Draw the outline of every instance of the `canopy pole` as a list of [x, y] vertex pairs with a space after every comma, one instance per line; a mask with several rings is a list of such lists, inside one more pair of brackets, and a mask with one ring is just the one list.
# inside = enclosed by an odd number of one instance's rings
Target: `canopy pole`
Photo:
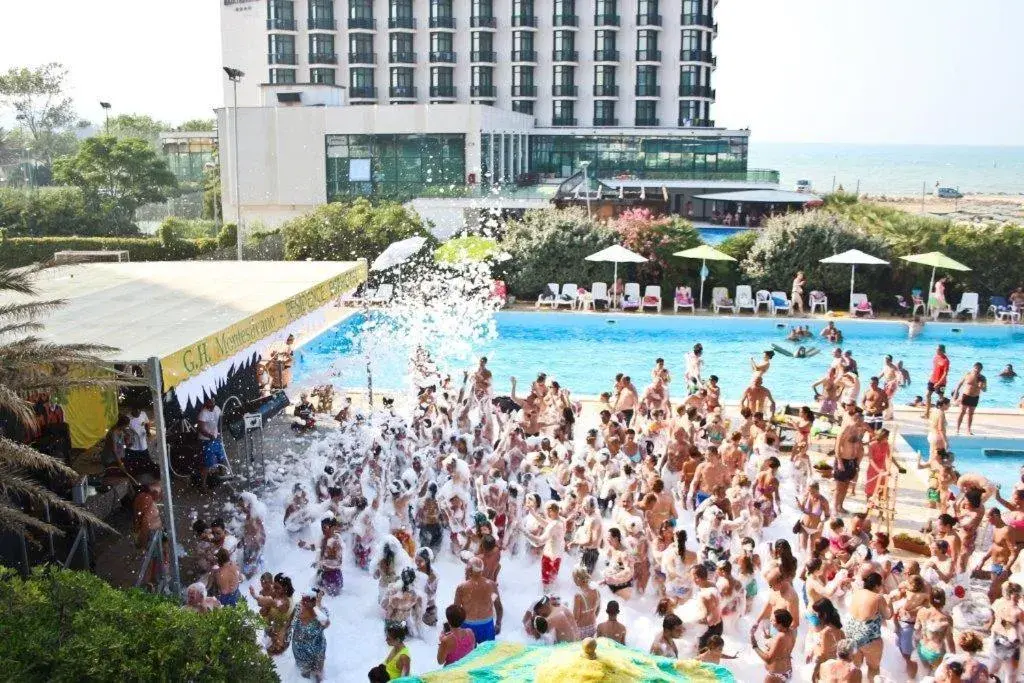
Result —
[[928, 290], [925, 296], [926, 306], [926, 315], [930, 315], [932, 306], [931, 305], [931, 301], [935, 278], [936, 271], [936, 267], [934, 265], [933, 267], [930, 280]]
[[852, 315], [853, 309], [853, 298], [855, 286], [855, 272], [856, 264], [851, 264], [850, 294], [850, 298], [849, 307]]
[[[617, 269], [618, 261], [613, 261], [613, 272], [612, 295], [611, 308], [614, 308], [616, 294], [614, 292], [615, 287], [617, 283]], [[620, 296], [619, 302], [619, 306], [621, 309], [622, 302], [621, 295]]]
[[171, 589], [174, 595], [179, 595], [181, 589], [178, 556], [178, 548], [173, 504], [172, 481], [169, 465], [169, 454], [166, 439], [166, 428], [163, 407], [163, 395], [162, 376], [159, 357], [150, 357], [148, 361], [148, 377], [153, 403], [155, 436], [160, 465], [164, 504], [165, 524], [170, 543]]
[[703, 305], [703, 298], [704, 286], [705, 282], [704, 273], [706, 266], [706, 259], [702, 259], [702, 267], [700, 271], [701, 281], [699, 302], [699, 306], [700, 310], [704, 310]]

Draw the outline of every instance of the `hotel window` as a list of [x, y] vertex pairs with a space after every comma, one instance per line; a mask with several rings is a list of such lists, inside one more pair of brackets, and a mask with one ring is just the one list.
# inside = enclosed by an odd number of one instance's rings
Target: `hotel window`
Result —
[[374, 51], [373, 46], [373, 34], [369, 33], [351, 33], [349, 36], [349, 50], [350, 54], [363, 56], [368, 55], [372, 55]]
[[685, 19], [683, 21], [692, 21], [696, 16], [702, 14], [702, 0], [682, 0], [682, 14]]
[[269, 69], [269, 83], [274, 84], [296, 84], [296, 71], [293, 69]]
[[616, 49], [618, 31], [606, 30], [597, 30], [595, 33], [595, 60], [602, 61], [618, 61], [618, 55]]
[[555, 31], [553, 35], [555, 58], [571, 61], [575, 61], [572, 56], [575, 50], [575, 31]]
[[373, 4], [372, 0], [349, 0], [349, 18], [357, 20], [373, 20]]
[[513, 61], [534, 61], [535, 57], [534, 44], [534, 38], [535, 32], [531, 31], [515, 31], [512, 36], [513, 50]]
[[701, 118], [700, 113], [700, 102], [696, 100], [681, 100], [679, 104], [679, 125], [691, 125]]
[[695, 86], [700, 85], [700, 77], [701, 67], [693, 65], [688, 65], [680, 67], [680, 86]]
[[453, 87], [453, 67], [431, 67], [431, 85], [440, 88], [449, 88]]
[[533, 0], [513, 0], [512, 5], [512, 17], [534, 17], [534, 5]]
[[331, 59], [335, 58], [335, 51], [334, 36], [329, 34], [315, 33], [309, 34], [309, 45], [310, 61], [317, 59]]
[[513, 100], [512, 105], [512, 111], [529, 115], [534, 115], [534, 100]]
[[702, 50], [702, 36], [704, 32], [690, 29], [686, 29], [682, 31], [682, 44], [681, 48], [684, 53], [696, 53]]
[[271, 34], [268, 37], [268, 49], [271, 63], [282, 64], [295, 64], [295, 36], [291, 35]]
[[335, 28], [334, 15], [334, 4], [333, 0], [310, 0], [308, 11], [309, 24], [311, 29], [320, 29], [331, 30]]
[[432, 53], [451, 53], [453, 50], [453, 33], [447, 32], [437, 32], [430, 35], [430, 49]]
[[637, 88], [646, 87], [644, 88], [656, 87], [658, 83], [658, 67], [649, 65], [642, 65], [636, 67], [636, 80]]
[[606, 65], [599, 65], [594, 67], [594, 95], [601, 96], [617, 96], [616, 74], [617, 70], [616, 66]]
[[659, 5], [658, 0], [638, 0], [637, 5], [637, 13], [638, 17], [652, 17], [658, 15]]
[[392, 33], [389, 37], [389, 44], [390, 60], [395, 61], [410, 62], [414, 61], [413, 46], [413, 33]]
[[411, 20], [413, 16], [413, 8], [411, 0], [390, 0], [389, 17], [393, 20]]
[[310, 71], [310, 83], [315, 84], [320, 84], [335, 85], [336, 81], [335, 70], [334, 68], [312, 68]]
[[575, 125], [574, 116], [575, 109], [574, 108], [575, 102], [572, 100], [553, 100], [553, 124], [558, 125]]
[[370, 68], [354, 68], [350, 70], [350, 87], [354, 90], [361, 90], [372, 89], [374, 86], [374, 70]]
[[[430, 9], [430, 15], [432, 19], [439, 20], [445, 20], [453, 18], [453, 11], [452, 0], [431, 0]], [[450, 22], [439, 21], [434, 23], [443, 26], [451, 26]]]
[[617, 121], [615, 121], [615, 108], [616, 100], [612, 99], [608, 100], [594, 100], [594, 125], [617, 125]]
[[553, 12], [553, 17], [571, 17], [575, 16], [575, 0], [555, 0]]
[[474, 87], [489, 88], [493, 86], [493, 67], [485, 66], [473, 66], [471, 74], [472, 84]]
[[484, 18], [488, 19], [493, 18], [493, 4], [492, 0], [472, 0], [472, 16], [475, 18]]
[[296, 26], [294, 12], [294, 3], [290, 0], [270, 0], [267, 4], [267, 25], [268, 29], [288, 30], [296, 30]]
[[658, 39], [659, 31], [651, 30], [639, 30], [637, 34], [637, 52], [636, 57], [637, 61], [660, 61], [660, 55], [658, 51]]
[[411, 88], [413, 85], [413, 69], [404, 67], [393, 67], [390, 71], [390, 83], [392, 87], [401, 88]]
[[602, 17], [609, 17], [617, 15], [617, 5], [616, 0], [596, 0], [595, 5], [595, 16]]
[[488, 32], [476, 31], [471, 34], [471, 57], [472, 61], [494, 61], [496, 57], [494, 53], [494, 32]]
[[517, 65], [512, 67], [512, 97], [532, 97], [536, 95], [536, 88], [534, 78], [534, 66], [527, 66]]
[[575, 82], [575, 67], [570, 65], [555, 65], [553, 68], [553, 82], [555, 86], [574, 86]]
[[637, 100], [635, 104], [635, 125], [641, 126], [642, 125], [657, 125], [656, 112], [657, 100]]

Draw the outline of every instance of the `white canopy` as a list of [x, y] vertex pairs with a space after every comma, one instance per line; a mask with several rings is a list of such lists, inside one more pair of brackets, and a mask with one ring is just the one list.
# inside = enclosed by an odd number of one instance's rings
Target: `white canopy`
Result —
[[426, 242], [425, 238], [421, 236], [414, 236], [391, 244], [375, 259], [371, 266], [371, 270], [376, 271], [382, 271], [396, 266], [404, 262], [422, 248]]
[[648, 261], [648, 259], [620, 245], [613, 245], [586, 257], [584, 260], [602, 262], [614, 262], [612, 287], [613, 289], [617, 280], [617, 266], [619, 262], [630, 263], [639, 263]]
[[821, 263], [834, 264], [846, 264], [851, 265], [850, 294], [850, 306], [852, 310], [852, 304], [855, 285], [855, 270], [857, 265], [889, 265], [888, 261], [879, 258], [856, 249], [851, 249], [846, 251], [820, 260]]

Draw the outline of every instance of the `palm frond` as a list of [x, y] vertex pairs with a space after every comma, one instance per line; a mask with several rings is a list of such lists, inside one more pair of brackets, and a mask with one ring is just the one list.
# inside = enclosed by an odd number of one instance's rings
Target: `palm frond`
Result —
[[28, 530], [34, 530], [46, 533], [62, 534], [60, 529], [44, 521], [27, 514], [0, 498], [0, 528], [7, 529], [21, 536], [27, 536]]
[[[111, 531], [115, 531], [93, 514], [82, 508], [59, 496], [47, 488], [20, 473], [17, 469], [6, 467], [0, 467], [0, 493], [6, 494], [8, 498], [15, 497], [22, 498], [40, 506], [49, 505], [52, 511], [60, 511], [80, 524], [87, 524]], [[39, 519], [36, 523], [42, 523]]]
[[37, 470], [46, 472], [53, 475], [62, 476], [73, 479], [79, 477], [78, 473], [57, 459], [11, 439], [0, 437], [0, 467]]
[[[0, 383], [0, 410], [5, 410], [12, 414], [22, 425], [29, 426], [33, 423], [35, 417], [32, 406], [16, 390], [11, 388], [5, 383]], [[0, 451], [0, 458], [2, 458], [2, 451]]]
[[15, 323], [11, 323], [4, 325], [0, 325], [0, 337], [18, 334], [23, 334], [27, 332], [34, 332], [43, 329], [43, 324], [31, 320]]
[[0, 305], [0, 320], [21, 320], [32, 319], [40, 315], [52, 312], [65, 304], [66, 300], [51, 300], [49, 301], [36, 301], [21, 303]]
[[18, 269], [0, 269], [0, 291], [7, 291], [27, 295], [31, 295], [35, 293], [35, 287], [32, 281], [32, 276], [39, 270], [36, 266]]

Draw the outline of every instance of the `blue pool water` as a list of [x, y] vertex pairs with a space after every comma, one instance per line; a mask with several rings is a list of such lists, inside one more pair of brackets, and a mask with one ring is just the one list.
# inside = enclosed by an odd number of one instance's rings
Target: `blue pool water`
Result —
[[[955, 466], [961, 472], [979, 472], [990, 480], [1002, 485], [1004, 497], [1008, 497], [1016, 483], [1020, 480], [1020, 468], [1024, 463], [1024, 455], [1010, 455], [990, 456], [985, 454], [985, 449], [1014, 450], [1024, 452], [1024, 439], [995, 438], [960, 436], [949, 437], [950, 447], [955, 456]], [[902, 434], [911, 447], [927, 458], [929, 448], [926, 434]]]
[[740, 233], [749, 231], [743, 227], [738, 228], [732, 227], [706, 226], [701, 225], [697, 227], [698, 232], [705, 244], [716, 245], [720, 244], [727, 238]]
[[[628, 373], [641, 390], [648, 384], [655, 357], [663, 357], [675, 378], [672, 388], [676, 396], [681, 389], [685, 354], [699, 341], [705, 348], [705, 375], [718, 374], [725, 399], [738, 400], [751, 375], [750, 359], [775, 343], [792, 350], [796, 345], [784, 341], [788, 325], [809, 322], [816, 333], [825, 323], [782, 317], [665, 316], [599, 313], [501, 312], [496, 315], [497, 336], [478, 351], [488, 356], [498, 392], [506, 392], [510, 375], [527, 382], [543, 371], [576, 394], [593, 395], [610, 390], [616, 372]], [[904, 361], [911, 374], [912, 386], [901, 390], [896, 399], [905, 404], [916, 394], [923, 395], [936, 344], [945, 343], [951, 362], [951, 385], [976, 361], [983, 363], [990, 382], [980, 406], [1015, 407], [1024, 389], [1024, 380], [1004, 381], [994, 377], [1007, 362], [1019, 363], [1024, 344], [1024, 333], [1008, 326], [930, 323], [916, 340], [908, 339], [905, 323], [837, 320], [859, 365], [864, 387], [869, 377], [879, 373], [886, 352]], [[320, 335], [298, 352], [296, 377], [312, 376], [329, 368], [342, 385], [357, 386], [365, 382], [365, 365], [350, 357], [352, 338], [363, 319], [357, 315]], [[813, 358], [797, 359], [776, 355], [765, 382], [780, 402], [806, 403], [812, 399], [810, 384], [825, 373], [833, 346], [812, 340], [807, 346], [817, 345], [822, 352]], [[387, 339], [392, 348], [374, 354], [374, 384], [382, 388], [398, 389], [407, 370], [403, 334]]]

